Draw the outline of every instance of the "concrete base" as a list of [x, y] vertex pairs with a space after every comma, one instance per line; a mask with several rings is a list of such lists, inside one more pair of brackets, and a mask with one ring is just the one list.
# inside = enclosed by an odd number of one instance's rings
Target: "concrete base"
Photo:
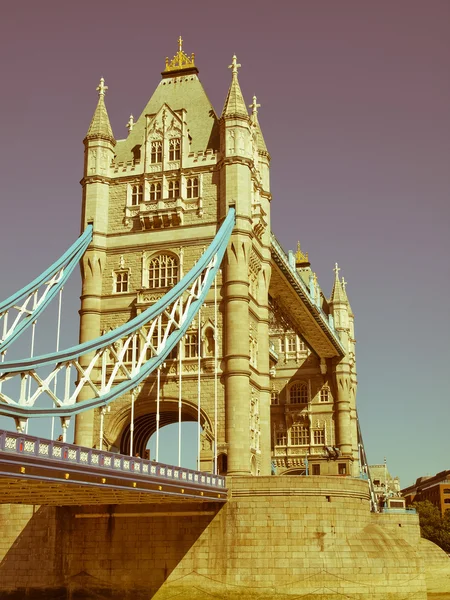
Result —
[[37, 598], [104, 599], [166, 600], [176, 597], [184, 600], [214, 598], [225, 600], [302, 599], [327, 600], [348, 598], [362, 600], [426, 600], [427, 594], [417, 516], [409, 514], [393, 515], [370, 514], [367, 483], [350, 477], [233, 477], [228, 483], [233, 496], [225, 506], [179, 504], [159, 506], [50, 507], [0, 506], [1, 541], [0, 598], [16, 598], [19, 590], [27, 590], [21, 597]]

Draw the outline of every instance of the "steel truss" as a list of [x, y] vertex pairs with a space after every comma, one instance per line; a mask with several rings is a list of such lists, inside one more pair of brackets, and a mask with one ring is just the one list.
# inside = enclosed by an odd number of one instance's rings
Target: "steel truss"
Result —
[[11, 296], [0, 304], [0, 352], [4, 356], [6, 350], [31, 324], [35, 322], [41, 313], [64, 285], [68, 278], [86, 250], [92, 239], [92, 225], [88, 225], [86, 229], [73, 245], [52, 265], [34, 280], [26, 286]]
[[[116, 399], [133, 390], [147, 377], [159, 367], [185, 334], [204, 301], [222, 261], [235, 222], [234, 209], [230, 209], [224, 222], [211, 244], [195, 265], [177, 285], [152, 306], [122, 326], [95, 339], [65, 350], [37, 357], [16, 361], [4, 362], [0, 367], [0, 414], [15, 418], [17, 427], [21, 431], [30, 417], [60, 417], [63, 423], [73, 415], [99, 407], [104, 407]], [[20, 380], [20, 393], [18, 401], [6, 394], [1, 385], [15, 378]], [[90, 388], [92, 398], [77, 403], [77, 398], [82, 388]], [[37, 407], [36, 403], [40, 398], [51, 399], [52, 408]], [[64, 382], [63, 394], [58, 394], [56, 380], [59, 376]], [[76, 378], [75, 390], [70, 384], [75, 374]], [[47, 371], [46, 375], [39, 374], [44, 367]]]

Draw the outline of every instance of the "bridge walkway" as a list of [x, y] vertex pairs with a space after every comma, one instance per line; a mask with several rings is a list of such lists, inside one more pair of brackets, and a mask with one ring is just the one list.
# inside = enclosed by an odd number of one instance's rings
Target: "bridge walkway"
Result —
[[76, 505], [113, 504], [186, 503], [225, 503], [228, 498], [225, 477], [184, 468], [167, 465], [136, 457], [132, 457], [101, 450], [81, 447], [71, 444], [0, 430], [0, 504], [28, 504], [66, 506]]

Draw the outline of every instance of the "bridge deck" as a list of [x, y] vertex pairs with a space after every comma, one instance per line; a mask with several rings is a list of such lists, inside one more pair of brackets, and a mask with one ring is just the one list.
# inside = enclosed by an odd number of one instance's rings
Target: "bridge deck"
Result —
[[0, 430], [0, 503], [53, 505], [124, 504], [178, 502], [227, 502], [226, 482], [224, 477], [108, 452]]

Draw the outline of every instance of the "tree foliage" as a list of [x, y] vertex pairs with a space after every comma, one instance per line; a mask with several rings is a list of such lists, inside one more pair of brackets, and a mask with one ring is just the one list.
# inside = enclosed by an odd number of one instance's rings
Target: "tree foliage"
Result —
[[447, 510], [443, 518], [439, 509], [428, 500], [413, 503], [419, 515], [419, 519], [422, 537], [435, 543], [448, 553], [450, 553], [450, 510]]

